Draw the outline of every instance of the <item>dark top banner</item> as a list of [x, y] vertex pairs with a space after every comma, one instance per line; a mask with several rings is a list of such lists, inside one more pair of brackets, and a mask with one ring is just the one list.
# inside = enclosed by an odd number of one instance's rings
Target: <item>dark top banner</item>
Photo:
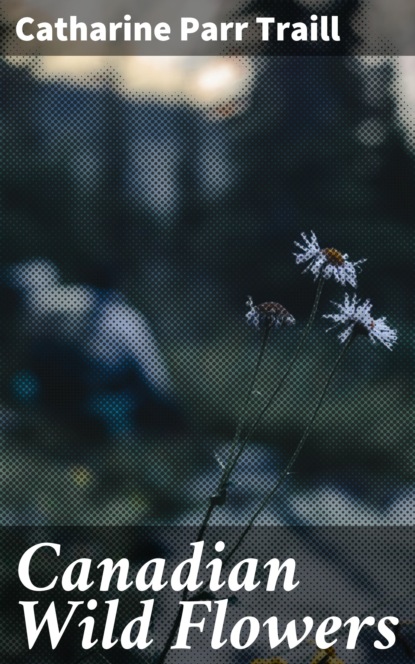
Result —
[[409, 55], [415, 53], [415, 11], [413, 3], [407, 0], [386, 3], [379, 0], [260, 0], [193, 1], [179, 0], [169, 4], [166, 0], [124, 0], [118, 3], [111, 3], [107, 0], [66, 0], [38, 2], [3, 0], [1, 4], [1, 46], [3, 55], [157, 55], [174, 56], [207, 55], [322, 55]]

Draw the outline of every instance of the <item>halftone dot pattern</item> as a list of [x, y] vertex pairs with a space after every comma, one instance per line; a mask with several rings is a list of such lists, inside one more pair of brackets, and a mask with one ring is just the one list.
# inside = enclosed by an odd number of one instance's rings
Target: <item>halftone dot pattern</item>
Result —
[[[3, 0], [0, 15], [1, 36], [0, 45], [2, 54], [12, 56], [33, 56], [44, 55], [105, 56], [142, 55], [146, 56], [267, 55], [347, 55], [351, 53], [361, 56], [391, 56], [399, 54], [413, 55], [415, 48], [413, 35], [409, 26], [412, 16], [410, 3], [400, 0], [393, 11], [379, 0], [333, 0], [326, 3], [288, 0], [280, 0], [277, 7], [272, 0], [228, 0], [219, 8], [212, 5], [206, 13], [197, 2], [192, 6], [192, 18], [196, 19], [198, 28], [187, 37], [176, 19], [188, 13], [187, 5], [177, 2], [177, 11], [174, 16], [159, 2], [157, 8], [170, 22], [171, 31], [168, 40], [158, 40], [154, 33], [159, 16], [152, 6], [140, 6], [140, 22], [149, 23], [152, 29], [152, 39], [128, 38], [123, 29], [125, 13], [137, 18], [137, 7], [133, 1], [125, 0], [119, 10], [108, 13], [108, 8], [103, 0], [94, 2], [94, 24], [102, 22], [107, 37], [99, 41], [91, 37], [91, 16], [83, 11], [77, 2], [71, 1], [62, 6], [47, 2], [42, 5], [42, 14], [37, 6], [23, 1], [16, 10], [15, 4], [9, 0]], [[242, 38], [238, 40], [234, 27], [222, 38], [221, 23], [249, 23], [249, 29], [242, 29]], [[33, 18], [33, 24], [23, 26], [22, 31], [30, 39], [18, 38], [16, 27], [17, 21], [29, 13]], [[257, 16], [275, 19], [266, 38], [256, 21]], [[36, 39], [38, 22], [44, 29], [44, 20], [49, 26], [51, 37]], [[317, 19], [317, 38], [311, 33], [312, 15], [326, 19], [325, 27]], [[84, 28], [70, 31], [70, 16], [75, 16]], [[58, 17], [65, 23], [63, 39], [54, 27]], [[121, 30], [111, 38], [109, 28], [111, 22], [121, 24]], [[211, 20], [214, 24], [215, 37], [205, 34], [211, 27]], [[85, 33], [85, 39], [80, 39], [81, 31]], [[332, 26], [332, 17], [338, 21]]]
[[[377, 624], [381, 617], [399, 615], [401, 623], [396, 646], [381, 654], [388, 662], [403, 662], [414, 631], [410, 619], [412, 599], [407, 585], [411, 567], [410, 551], [413, 544], [413, 528], [353, 528], [257, 527], [230, 566], [222, 569], [220, 577], [225, 586], [219, 591], [205, 593], [205, 600], [226, 601], [226, 616], [221, 632], [226, 642], [218, 651], [209, 645], [218, 605], [212, 605], [210, 612], [203, 606], [193, 614], [207, 620], [202, 635], [196, 629], [188, 635], [192, 650], [171, 651], [167, 660], [174, 662], [191, 662], [195, 655], [227, 662], [238, 661], [241, 654], [229, 642], [230, 632], [240, 619], [252, 616], [260, 623], [259, 635], [244, 655], [249, 662], [258, 657], [283, 657], [291, 664], [311, 663], [316, 655], [315, 629], [293, 649], [289, 650], [284, 638], [277, 647], [270, 648], [270, 640], [283, 633], [288, 622], [295, 618], [299, 636], [304, 632], [303, 618], [311, 615], [315, 628], [329, 616], [341, 616], [341, 624], [332, 636], [338, 656], [346, 663], [379, 662], [379, 650], [373, 647], [375, 639], [386, 640], [378, 631]], [[94, 616], [94, 636], [101, 642], [108, 609], [106, 602], [118, 598], [117, 620], [112, 632], [116, 640], [128, 623], [142, 614], [144, 600], [155, 599], [149, 635], [153, 642], [143, 651], [123, 649], [119, 646], [101, 648], [100, 643], [90, 656], [102, 653], [110, 663], [148, 660], [154, 662], [167, 637], [178, 607], [180, 591], [172, 591], [169, 583], [157, 592], [143, 589], [142, 571], [149, 559], [163, 565], [162, 579], [169, 582], [176, 567], [192, 555], [191, 543], [197, 535], [195, 528], [159, 527], [124, 528], [37, 528], [5, 529], [3, 544], [7, 549], [12, 571], [28, 547], [40, 542], [61, 543], [59, 557], [49, 546], [40, 548], [31, 563], [31, 580], [42, 588], [56, 575], [58, 581], [49, 594], [49, 601], [54, 600], [58, 615], [66, 614], [68, 598], [85, 603], [76, 610], [78, 619], [68, 626], [55, 652], [51, 652], [47, 639], [41, 639], [28, 655], [21, 623], [21, 608], [15, 600], [44, 602], [39, 594], [17, 585], [14, 573], [6, 575], [2, 584], [2, 599], [10, 608], [2, 623], [2, 639], [0, 650], [5, 662], [16, 660], [25, 664], [34, 660], [71, 663], [88, 655], [80, 646], [83, 631], [78, 622], [87, 615]], [[224, 527], [210, 529], [206, 534], [198, 578], [208, 584], [213, 583], [214, 571], [205, 566], [218, 556], [215, 543], [222, 542], [224, 555], [241, 532], [241, 528]], [[63, 575], [69, 564], [81, 559], [91, 566], [88, 576], [89, 589], [71, 592], [62, 589]], [[252, 557], [253, 545], [257, 562], [255, 576], [258, 587], [248, 591], [236, 586], [251, 581], [242, 573], [235, 577], [239, 562]], [[350, 630], [345, 621], [352, 616], [373, 616], [350, 649], [345, 649]], [[123, 560], [123, 575], [113, 578], [108, 591], [100, 561], [110, 558], [113, 562]], [[277, 554], [280, 563], [295, 559], [294, 574], [292, 564], [274, 581], [275, 589], [266, 590], [273, 566], [264, 569], [265, 562], [274, 561]], [[272, 616], [278, 617], [278, 625], [269, 630], [262, 625]], [[87, 609], [91, 598], [98, 602], [96, 609]], [[299, 583], [295, 589], [288, 590], [291, 584]]]
[[[30, 205], [35, 206], [32, 224], [34, 242], [12, 237], [11, 281], [24, 298], [19, 351], [24, 366], [12, 375], [12, 391], [26, 425], [45, 441], [40, 449], [63, 456], [56, 476], [72, 477], [70, 468], [92, 464], [104, 471], [112, 445], [122, 454], [151, 457], [151, 444], [139, 444], [153, 434], [150, 426], [142, 435], [140, 420], [148, 410], [165, 431], [153, 435], [165, 465], [151, 464], [147, 471], [146, 490], [168, 466], [172, 481], [166, 485], [166, 501], [176, 478], [195, 474], [200, 445], [206, 450], [190, 519], [200, 519], [199, 500], [206, 500], [205, 484], [210, 490], [221, 470], [213, 458], [243, 406], [262, 334], [246, 327], [243, 295], [236, 279], [231, 307], [221, 300], [220, 285], [238, 264], [247, 266], [243, 289], [248, 291], [250, 274], [257, 292], [275, 292], [298, 320], [296, 328], [271, 332], [244, 423], [246, 432], [261, 412], [279, 376], [283, 375], [302, 333], [317, 287], [310, 274], [303, 275], [293, 256], [302, 229], [315, 228], [321, 244], [367, 262], [353, 269], [353, 282], [363, 280], [367, 295], [373, 273], [385, 282], [386, 236], [374, 238], [371, 223], [363, 224], [368, 203], [351, 188], [374, 164], [377, 149], [387, 141], [388, 105], [383, 88], [389, 73], [387, 61], [369, 68], [355, 60], [257, 58], [254, 86], [247, 87], [245, 112], [218, 119], [218, 106], [202, 108], [179, 96], [169, 103], [155, 95], [133, 96], [113, 69], [102, 72], [93, 86], [77, 86], [75, 81], [38, 80], [21, 70], [3, 66], [11, 100], [5, 105], [6, 153], [11, 159], [18, 131], [32, 141], [33, 157], [16, 163], [20, 179], [40, 177], [41, 189]], [[394, 385], [402, 379], [385, 349], [373, 347], [362, 337], [345, 360], [344, 376], [335, 377], [303, 453], [314, 471], [308, 473], [300, 461], [291, 479], [315, 483], [314, 475], [329, 476], [329, 487], [338, 482], [344, 510], [363, 498], [368, 503], [365, 521], [389, 507], [395, 495], [391, 477], [370, 473], [371, 488], [362, 486], [365, 462], [341, 474], [334, 459], [345, 444], [356, 452], [362, 435], [368, 437], [367, 461], [387, 451], [377, 448], [380, 437], [391, 445], [388, 454], [408, 459], [412, 422], [406, 414], [403, 378], [399, 390], [378, 388], [376, 403], [354, 399], [354, 368], [367, 363], [375, 382], [381, 374]], [[266, 476], [271, 463], [276, 476], [314, 410], [317, 398], [340, 347], [335, 332], [326, 334], [319, 314], [330, 311], [328, 297], [341, 301], [342, 287], [336, 287], [326, 282], [308, 345], [323, 337], [328, 349], [314, 357], [301, 354], [282, 388], [254, 429], [253, 439], [274, 437], [275, 423], [289, 442], [270, 446], [266, 461], [260, 445], [258, 463], [245, 463], [247, 478]], [[314, 215], [319, 192], [298, 200], [295, 214], [283, 189], [285, 163], [298, 178], [316, 139], [319, 152], [330, 158], [332, 138], [344, 128], [345, 136], [336, 149], [353, 176], [337, 194], [360, 207], [360, 218], [353, 246], [344, 246], [341, 209], [339, 225], [330, 229]], [[338, 101], [325, 101], [324, 82], [317, 98], [313, 86], [336, 74], [365, 89], [370, 106], [343, 118]], [[218, 340], [197, 359], [198, 338], [205, 340], [213, 319], [220, 318], [236, 344], [227, 357]], [[375, 305], [376, 318], [386, 314], [404, 347], [406, 319], [391, 297], [382, 296], [387, 312]], [[261, 275], [261, 254], [255, 254], [256, 236], [267, 233], [281, 263]], [[88, 262], [96, 262], [101, 280], [113, 267], [123, 274], [117, 291], [88, 283]], [[245, 180], [250, 186], [253, 200], [263, 190], [256, 208], [230, 195]], [[5, 219], [12, 236], [19, 222], [18, 205], [12, 198]], [[152, 516], [151, 497], [139, 496], [136, 517]], [[183, 410], [186, 434], [171, 438], [170, 425]], [[281, 145], [266, 146], [267, 134], [279, 120]], [[276, 192], [264, 188], [264, 171], [275, 168]], [[215, 247], [217, 234], [229, 247], [229, 266]], [[296, 141], [283, 143], [284, 125], [290, 117]], [[251, 514], [252, 499], [235, 508], [240, 520]], [[353, 441], [354, 421], [367, 418], [367, 426]], [[36, 155], [47, 153], [43, 174], [36, 174]], [[280, 518], [292, 518], [292, 511], [278, 498]], [[43, 198], [55, 209], [52, 229]], [[124, 508], [130, 514], [129, 497], [119, 501], [120, 519]], [[176, 455], [177, 446], [195, 448], [193, 454]], [[72, 511], [69, 520], [83, 519], [81, 507]], [[300, 101], [310, 108], [305, 118], [297, 105]], [[224, 428], [215, 442], [216, 418]], [[186, 493], [182, 478], [173, 494]], [[66, 155], [62, 173], [56, 166], [61, 155]], [[81, 237], [81, 254], [76, 254], [76, 233]], [[39, 455], [39, 447], [27, 441], [33, 455]], [[16, 118], [12, 112], [16, 102], [23, 109]], [[208, 423], [209, 451], [202, 431]], [[331, 394], [338, 410], [333, 422]], [[228, 235], [223, 235], [224, 218], [230, 226]], [[353, 151], [343, 142], [355, 139]], [[294, 293], [290, 280], [302, 290]], [[238, 345], [248, 350], [242, 358]], [[242, 458], [235, 471], [241, 475]], [[76, 212], [64, 212], [72, 204]]]
[[[175, 98], [129, 91], [114, 66], [102, 71], [90, 85], [45, 77], [40, 65], [36, 75], [2, 62], [4, 153], [2, 179], [5, 238], [2, 249], [6, 284], [17, 296], [16, 319], [5, 332], [5, 405], [2, 418], [4, 496], [1, 513], [3, 525], [43, 525], [126, 526], [159, 522], [198, 526], [217, 485], [240, 415], [246, 433], [288, 368], [311, 311], [318, 284], [294, 262], [295, 241], [314, 230], [322, 246], [367, 262], [357, 269], [358, 295], [373, 299], [375, 318], [385, 316], [399, 338], [392, 352], [360, 335], [344, 358], [331, 383], [302, 453], [283, 486], [257, 518], [261, 525], [413, 525], [413, 411], [411, 350], [413, 307], [409, 276], [412, 264], [413, 158], [393, 107], [407, 102], [391, 95], [394, 65], [385, 58], [375, 63], [349, 58], [257, 58], [252, 62], [254, 80], [247, 82], [235, 101], [204, 106], [178, 93]], [[215, 507], [211, 523], [242, 527], [265, 498], [304, 433], [341, 347], [336, 331], [328, 332], [320, 314], [333, 311], [330, 301], [342, 301], [344, 289], [332, 279], [326, 279], [311, 334], [279, 393], [252, 433], [229, 484], [226, 504]], [[271, 330], [248, 405], [247, 401], [264, 331], [246, 324], [248, 294], [258, 304], [276, 300], [296, 318], [296, 325]], [[355, 571], [372, 600], [379, 588], [368, 581], [378, 562], [368, 539], [368, 569]], [[346, 661], [376, 661], [368, 643]], [[404, 643], [389, 657], [388, 661], [402, 661]], [[395, 578], [384, 574], [390, 591]], [[121, 655], [111, 653], [108, 661], [120, 661]], [[240, 661], [234, 653], [223, 660]]]

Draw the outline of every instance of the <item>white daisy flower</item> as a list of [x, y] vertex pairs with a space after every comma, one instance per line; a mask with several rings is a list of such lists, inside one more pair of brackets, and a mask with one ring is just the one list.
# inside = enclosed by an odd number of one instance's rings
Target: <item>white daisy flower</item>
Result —
[[248, 323], [258, 328], [270, 327], [269, 329], [282, 327], [283, 325], [290, 326], [295, 325], [295, 319], [281, 304], [274, 302], [266, 302], [259, 305], [254, 305], [252, 297], [248, 295], [247, 305], [250, 309], [246, 315], [246, 319]]
[[309, 271], [314, 275], [315, 280], [321, 276], [326, 279], [333, 278], [343, 286], [346, 286], [348, 282], [352, 287], [356, 288], [357, 284], [357, 280], [356, 267], [365, 262], [366, 258], [355, 262], [350, 261], [347, 254], [343, 254], [338, 250], [334, 248], [321, 248], [313, 230], [309, 239], [304, 232], [301, 235], [304, 244], [297, 242], [294, 243], [301, 251], [301, 253], [294, 253], [295, 259], [297, 264], [309, 263], [303, 272]]
[[397, 340], [397, 332], [388, 326], [384, 317], [376, 319], [371, 316], [372, 305], [369, 299], [360, 302], [355, 294], [351, 299], [349, 294], [345, 294], [344, 304], [332, 303], [338, 308], [338, 313], [324, 315], [323, 318], [331, 319], [334, 323], [333, 327], [344, 326], [344, 329], [339, 336], [340, 341], [343, 343], [348, 340], [352, 333], [363, 334], [369, 337], [370, 341], [374, 343], [379, 342], [391, 351], [393, 345]]

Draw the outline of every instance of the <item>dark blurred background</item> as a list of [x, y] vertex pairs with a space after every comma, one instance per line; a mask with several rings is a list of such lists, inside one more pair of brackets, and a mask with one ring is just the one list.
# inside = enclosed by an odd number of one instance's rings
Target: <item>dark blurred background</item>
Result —
[[[2, 216], [0, 457], [2, 492], [0, 516], [3, 523], [87, 523], [196, 522], [220, 469], [214, 454], [231, 440], [260, 345], [258, 333], [245, 325], [246, 299], [279, 301], [297, 318], [297, 328], [273, 334], [255, 404], [260, 405], [287, 364], [311, 309], [316, 284], [295, 265], [292, 252], [301, 232], [314, 230], [323, 246], [334, 246], [354, 259], [368, 258], [359, 276], [359, 294], [373, 299], [375, 313], [399, 331], [399, 342], [392, 352], [360, 338], [335, 381], [293, 479], [265, 519], [306, 523], [411, 523], [414, 500], [412, 325], [414, 318], [413, 278], [414, 158], [411, 141], [408, 99], [401, 84], [402, 64], [397, 58], [284, 57], [232, 61], [189, 59], [171, 63], [180, 71], [176, 90], [170, 88], [172, 69], [159, 70], [160, 89], [130, 84], [117, 63], [105, 64], [90, 77], [59, 72], [57, 61], [0, 62], [1, 103], [0, 211]], [[271, 481], [299, 437], [340, 346], [335, 333], [327, 333], [320, 317], [282, 398], [265, 418], [238, 473], [229, 505], [217, 518], [239, 522]], [[343, 299], [341, 287], [328, 281], [323, 294], [319, 313], [330, 311], [330, 301]]]

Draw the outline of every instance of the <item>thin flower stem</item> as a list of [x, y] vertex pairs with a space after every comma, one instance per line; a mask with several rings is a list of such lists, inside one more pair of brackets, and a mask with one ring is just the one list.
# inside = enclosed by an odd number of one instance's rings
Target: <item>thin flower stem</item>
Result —
[[232, 465], [232, 458], [237, 447], [246, 418], [249, 404], [253, 393], [267, 345], [271, 329], [271, 325], [266, 325], [262, 337], [261, 345], [249, 389], [242, 412], [239, 418], [236, 431], [230, 452], [225, 466], [219, 481], [216, 495], [211, 498], [206, 512], [198, 533], [197, 541], [202, 540], [206, 529], [213, 511], [219, 505], [222, 490], [226, 485], [228, 474], [228, 470]]
[[238, 421], [237, 427], [231, 448], [226, 465], [218, 486], [218, 494], [224, 486], [225, 487], [229, 479], [231, 473], [235, 465], [234, 455], [238, 445], [244, 425], [245, 425], [248, 413], [248, 409], [254, 390], [271, 331], [271, 325], [267, 324], [264, 329], [262, 337], [261, 345], [254, 372], [242, 411]]
[[246, 526], [235, 544], [231, 550], [223, 560], [223, 566], [227, 565], [248, 534], [257, 518], [267, 506], [277, 492], [282, 486], [298, 458], [310, 434], [325, 398], [329, 387], [344, 356], [350, 347], [356, 335], [352, 334], [346, 342], [336, 360], [324, 386], [312, 416], [306, 428], [300, 441], [279, 479], [262, 501]]
[[[258, 517], [267, 506], [280, 488], [289, 474], [298, 458], [310, 434], [321, 408], [330, 385], [343, 358], [353, 342], [356, 335], [352, 334], [344, 345], [333, 366], [322, 390], [315, 409], [299, 443], [285, 468], [276, 483], [262, 501], [246, 526], [235, 544], [229, 552], [224, 558], [222, 563], [225, 568], [247, 536]], [[179, 628], [182, 612], [182, 605], [178, 612], [166, 643], [157, 664], [162, 664], [165, 660]], [[182, 599], [183, 602], [188, 597], [188, 593], [185, 588]], [[198, 595], [205, 590], [208, 584], [206, 584], [198, 591]]]
[[[266, 348], [270, 330], [268, 325], [265, 329], [258, 358], [243, 412], [239, 420], [229, 457], [219, 482], [217, 496], [211, 498], [208, 508], [198, 533], [197, 541], [202, 541], [212, 513], [220, 503], [221, 496], [226, 490], [226, 486], [237, 463], [246, 446], [248, 440], [259, 424], [265, 413], [272, 404], [279, 391], [285, 382], [301, 352], [308, 337], [315, 319], [325, 279], [321, 276], [319, 280], [311, 314], [292, 358], [287, 368], [266, 404], [244, 438], [238, 451], [234, 454], [235, 449], [240, 441], [240, 437], [246, 417], [248, 406], [251, 399]], [[236, 544], [224, 560], [224, 564], [227, 564], [248, 533], [257, 517], [280, 486], [279, 482], [277, 487], [272, 490], [272, 495], [267, 496], [267, 503], [261, 504]], [[173, 642], [180, 624], [181, 616], [180, 608], [157, 664], [163, 664]], [[185, 589], [182, 596], [182, 601], [186, 601], [188, 594]], [[300, 442], [302, 448], [305, 440]], [[286, 468], [285, 473], [289, 472]]]
[[254, 372], [244, 406], [244, 411], [243, 411], [238, 424], [238, 428], [242, 428], [243, 424], [243, 421], [246, 416], [246, 409], [248, 408], [249, 402], [252, 396], [258, 376], [267, 345], [272, 327], [271, 323], [267, 323], [264, 329], [259, 353], [256, 364]]
[[[254, 371], [242, 412], [239, 418], [236, 431], [226, 465], [220, 478], [216, 495], [211, 497], [210, 501], [201, 525], [198, 532], [196, 541], [202, 541], [214, 509], [220, 504], [221, 497], [221, 493], [226, 485], [228, 474], [228, 469], [232, 464], [232, 459], [234, 452], [237, 447], [243, 427], [245, 423], [249, 405], [255, 386], [265, 353], [271, 330], [271, 325], [265, 325], [260, 348]], [[158, 660], [157, 664], [163, 663], [169, 651], [175, 637], [180, 624], [182, 612], [182, 605], [177, 614], [171, 630]], [[185, 588], [181, 597], [181, 602], [186, 601], [188, 594], [187, 588]]]
[[249, 429], [246, 435], [242, 440], [242, 444], [234, 458], [225, 478], [223, 487], [229, 479], [236, 465], [244, 451], [251, 437], [259, 425], [262, 419], [275, 400], [278, 394], [288, 378], [307, 340], [314, 322], [321, 296], [325, 278], [321, 276], [318, 282], [316, 293], [311, 313], [309, 319], [289, 364], [285, 371], [279, 380], [274, 390]]
[[237, 429], [228, 459], [219, 482], [216, 496], [217, 500], [210, 500], [208, 508], [199, 531], [198, 541], [202, 540], [212, 514], [216, 507], [221, 504], [221, 496], [225, 501], [225, 497], [226, 488], [233, 471], [237, 464], [247, 445], [250, 438], [254, 432], [268, 409], [272, 404], [291, 372], [306, 342], [315, 319], [321, 297], [324, 282], [324, 278], [321, 276], [318, 282], [316, 293], [309, 319], [292, 358], [286, 370], [278, 382], [276, 387], [254, 422], [243, 439], [239, 449], [237, 449], [243, 427], [245, 423], [248, 406], [253, 392], [269, 338], [270, 326], [265, 327], [260, 349], [255, 369], [248, 393], [243, 412], [239, 420]]

